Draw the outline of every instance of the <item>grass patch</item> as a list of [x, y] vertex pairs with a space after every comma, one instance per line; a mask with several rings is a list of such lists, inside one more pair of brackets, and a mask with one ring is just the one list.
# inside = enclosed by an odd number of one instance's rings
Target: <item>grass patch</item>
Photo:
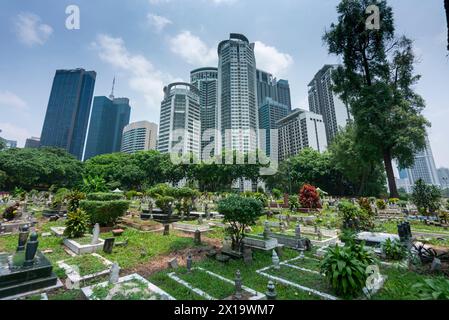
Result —
[[205, 292], [211, 296], [220, 300], [224, 299], [231, 296], [235, 293], [235, 286], [230, 283], [221, 280], [206, 273], [206, 272], [199, 270], [194, 270], [190, 273], [177, 273], [178, 277], [190, 284], [194, 287], [199, 289]]
[[80, 276], [84, 276], [100, 272], [109, 268], [103, 264], [105, 263], [99, 258], [93, 255], [84, 255], [82, 256], [77, 256], [64, 261], [68, 266], [74, 266], [78, 267]]

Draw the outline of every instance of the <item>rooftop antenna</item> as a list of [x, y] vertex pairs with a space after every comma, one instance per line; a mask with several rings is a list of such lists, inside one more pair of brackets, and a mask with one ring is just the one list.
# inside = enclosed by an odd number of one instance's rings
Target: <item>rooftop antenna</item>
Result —
[[108, 97], [112, 100], [114, 100], [114, 92], [116, 80], [116, 79], [114, 76], [112, 87], [111, 95]]

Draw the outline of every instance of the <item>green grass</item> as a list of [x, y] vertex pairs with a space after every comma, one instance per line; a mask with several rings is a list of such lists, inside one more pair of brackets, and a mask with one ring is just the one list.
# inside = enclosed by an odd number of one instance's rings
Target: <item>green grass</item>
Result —
[[95, 256], [91, 255], [84, 255], [82, 256], [77, 256], [69, 259], [64, 262], [70, 266], [74, 266], [78, 267], [80, 276], [84, 276], [100, 272], [109, 268], [103, 264], [105, 263], [99, 258]]
[[185, 272], [183, 273], [176, 273], [178, 277], [197, 288], [205, 292], [215, 298], [221, 300], [231, 296], [231, 295], [235, 293], [235, 286], [229, 283], [223, 281], [217, 278], [212, 276], [201, 270], [194, 270], [190, 273]]
[[[410, 223], [412, 231], [413, 234], [413, 232], [434, 233], [441, 234], [445, 234], [449, 235], [449, 231], [444, 229], [445, 228], [431, 225], [426, 225], [425, 223], [417, 221], [411, 221]], [[385, 232], [395, 234], [397, 234], [398, 230], [397, 229], [397, 222], [393, 221], [389, 221], [381, 224], [381, 226]]]
[[204, 298], [185, 287], [181, 285], [167, 276], [168, 272], [160, 272], [150, 277], [150, 281], [154, 284], [164, 289], [165, 291], [179, 300], [187, 300], [191, 301], [198, 300], [206, 300]]
[[314, 271], [316, 271], [320, 272], [320, 261], [317, 259], [311, 258], [309, 259], [305, 258], [307, 259], [300, 260], [296, 260], [289, 263], [289, 264]]

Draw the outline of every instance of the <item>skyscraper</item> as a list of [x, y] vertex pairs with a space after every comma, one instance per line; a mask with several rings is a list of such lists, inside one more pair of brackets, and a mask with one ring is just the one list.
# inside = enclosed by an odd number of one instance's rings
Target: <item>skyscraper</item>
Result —
[[284, 80], [282, 79], [277, 82], [277, 93], [278, 97], [277, 101], [282, 104], [287, 105], [289, 108], [289, 112], [291, 112], [292, 108], [291, 97], [291, 93], [289, 84], [288, 80]]
[[[266, 151], [267, 156], [271, 156], [271, 146], [274, 144], [278, 144], [278, 137], [271, 137], [271, 132], [269, 130], [278, 129], [278, 121], [286, 117], [289, 113], [290, 108], [286, 105], [277, 102], [270, 98], [265, 98], [263, 103], [259, 109], [259, 128], [265, 130], [265, 135], [266, 141], [265, 148], [261, 148]], [[263, 141], [260, 142], [263, 143]]]
[[336, 66], [334, 65], [325, 65], [315, 76], [309, 85], [309, 111], [322, 115], [326, 130], [327, 139], [330, 144], [340, 129], [345, 127], [351, 119], [351, 115], [347, 106], [343, 102], [332, 90], [332, 73]]
[[300, 151], [305, 148], [311, 148], [320, 152], [324, 152], [327, 148], [327, 142], [325, 128], [322, 116], [302, 109], [297, 109], [286, 117], [277, 122], [279, 129], [279, 161], [282, 161], [292, 156], [298, 155]]
[[[171, 153], [176, 151], [180, 154], [184, 155], [192, 153], [200, 159], [200, 153], [201, 143], [200, 139], [201, 131], [200, 104], [200, 92], [196, 87], [188, 83], [173, 83], [164, 88], [164, 99], [161, 104], [160, 126], [159, 131], [158, 150], [162, 153]], [[177, 146], [178, 150], [174, 150]]]
[[25, 144], [25, 148], [39, 148], [40, 146], [40, 138], [36, 137], [32, 137], [27, 139]]
[[440, 183], [442, 188], [447, 189], [445, 188], [449, 188], [449, 169], [447, 168], [439, 168], [437, 171]]
[[276, 78], [274, 78], [272, 74], [261, 70], [256, 70], [257, 88], [257, 96], [259, 107], [266, 102], [266, 98], [270, 98], [273, 101], [278, 101], [278, 97], [277, 84]]
[[95, 83], [96, 75], [95, 71], [86, 71], [83, 69], [75, 69], [73, 70], [57, 70], [54, 79], [41, 136], [41, 146], [51, 146], [65, 149], [80, 160], [82, 159], [84, 148]]
[[222, 41], [218, 47], [219, 62], [218, 73], [218, 84], [219, 88], [218, 93], [219, 126], [222, 137], [222, 148], [229, 150], [233, 150], [244, 152], [255, 151], [258, 147], [258, 110], [256, 76], [256, 61], [254, 51], [254, 47], [244, 35], [231, 33], [229, 40]]
[[90, 121], [89, 130], [84, 160], [87, 160], [98, 155], [120, 152], [121, 148], [123, 129], [129, 124], [131, 108], [129, 104], [129, 99], [125, 98], [114, 98], [112, 94], [110, 98], [103, 96], [95, 97], [93, 102], [92, 113]]
[[158, 128], [157, 124], [146, 121], [142, 121], [128, 124], [123, 130], [123, 134], [121, 148], [121, 152], [132, 154], [141, 151], [147, 151], [156, 149], [157, 139], [157, 132]]
[[[201, 139], [207, 139], [205, 133], [207, 133], [218, 130], [218, 91], [217, 93], [218, 85], [218, 68], [207, 67], [194, 70], [191, 73], [191, 84], [199, 90], [200, 111], [201, 119]], [[201, 151], [208, 145], [216, 140], [215, 133], [210, 140], [205, 141], [201, 141]], [[214, 148], [215, 154], [220, 148]]]
[[424, 150], [415, 155], [415, 161], [414, 166], [405, 170], [406, 174], [404, 174], [404, 170], [400, 170], [402, 180], [404, 178], [408, 179], [409, 185], [412, 186], [421, 178], [426, 184], [440, 186], [440, 183], [432, 151], [428, 137], [426, 137], [426, 146]]

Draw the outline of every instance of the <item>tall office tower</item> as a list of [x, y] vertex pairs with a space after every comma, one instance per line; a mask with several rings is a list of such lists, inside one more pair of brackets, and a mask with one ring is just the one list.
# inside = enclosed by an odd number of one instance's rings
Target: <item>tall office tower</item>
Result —
[[27, 139], [25, 144], [25, 148], [39, 148], [40, 146], [40, 138], [38, 137], [32, 137]]
[[128, 125], [123, 129], [123, 133], [121, 147], [121, 152], [132, 154], [141, 151], [147, 151], [156, 149], [157, 141], [157, 136], [158, 128], [157, 124], [146, 121], [140, 121]]
[[[261, 149], [266, 151], [267, 156], [271, 156], [271, 149], [274, 144], [278, 145], [278, 136], [271, 136], [270, 130], [278, 129], [277, 122], [282, 119], [286, 117], [289, 113], [289, 106], [277, 102], [270, 98], [265, 98], [263, 103], [259, 108], [259, 128], [265, 130], [265, 140], [266, 138], [265, 147], [261, 145]], [[259, 142], [262, 144], [263, 141]], [[277, 147], [273, 149], [277, 149]]]
[[332, 90], [332, 73], [335, 69], [336, 65], [325, 65], [315, 76], [309, 85], [309, 111], [322, 115], [325, 125], [328, 142], [331, 143], [338, 132], [340, 128], [344, 128], [352, 118], [349, 109], [337, 95]]
[[447, 168], [439, 168], [437, 171], [440, 183], [442, 188], [446, 189], [449, 188], [449, 169]]
[[95, 71], [86, 71], [83, 69], [76, 69], [74, 70], [57, 70], [54, 79], [41, 136], [41, 146], [51, 146], [65, 149], [80, 160], [82, 160], [85, 143], [96, 77]]
[[254, 51], [254, 44], [250, 44], [248, 39], [244, 35], [231, 33], [229, 40], [222, 41], [218, 47], [219, 62], [218, 73], [218, 94], [219, 126], [222, 137], [222, 148], [229, 150], [244, 152], [256, 151], [258, 147], [258, 113], [256, 69], [256, 61]]
[[[201, 141], [201, 152], [207, 146], [216, 141], [215, 132], [209, 140], [209, 135], [214, 131], [218, 130], [218, 91], [217, 93], [218, 85], [218, 68], [207, 67], [194, 70], [191, 73], [191, 84], [199, 90], [200, 111], [201, 119], [201, 140], [208, 140], [206, 141]], [[218, 152], [219, 148], [214, 148], [214, 154]]]
[[98, 155], [120, 152], [121, 148], [123, 129], [129, 124], [131, 108], [129, 104], [129, 99], [125, 98], [116, 98], [111, 94], [110, 98], [103, 96], [99, 96], [94, 98], [91, 116], [84, 160], [87, 160]]
[[324, 152], [327, 148], [327, 141], [325, 128], [323, 118], [322, 116], [302, 109], [297, 109], [286, 117], [277, 122], [279, 129], [279, 161], [282, 161], [290, 157], [297, 155], [303, 148], [312, 148], [320, 152]]
[[277, 101], [282, 104], [287, 105], [289, 108], [289, 112], [291, 112], [292, 108], [291, 97], [290, 86], [288, 80], [284, 80], [282, 79], [277, 82], [277, 93], [278, 97]]
[[415, 162], [413, 167], [404, 170], [400, 170], [400, 175], [402, 179], [407, 178], [409, 181], [410, 186], [412, 186], [421, 178], [426, 184], [440, 186], [440, 183], [432, 151], [428, 137], [426, 137], [426, 146], [424, 150], [415, 155]]
[[159, 131], [158, 150], [162, 153], [171, 153], [176, 151], [180, 154], [184, 155], [192, 153], [200, 159], [201, 138], [200, 140], [201, 130], [200, 101], [200, 92], [196, 87], [188, 83], [173, 83], [164, 88], [164, 99], [161, 104], [160, 126]]
[[274, 101], [278, 101], [277, 82], [273, 75], [267, 72], [260, 70], [256, 70], [257, 88], [257, 95], [259, 107], [265, 103], [265, 99], [268, 98], [272, 99]]

